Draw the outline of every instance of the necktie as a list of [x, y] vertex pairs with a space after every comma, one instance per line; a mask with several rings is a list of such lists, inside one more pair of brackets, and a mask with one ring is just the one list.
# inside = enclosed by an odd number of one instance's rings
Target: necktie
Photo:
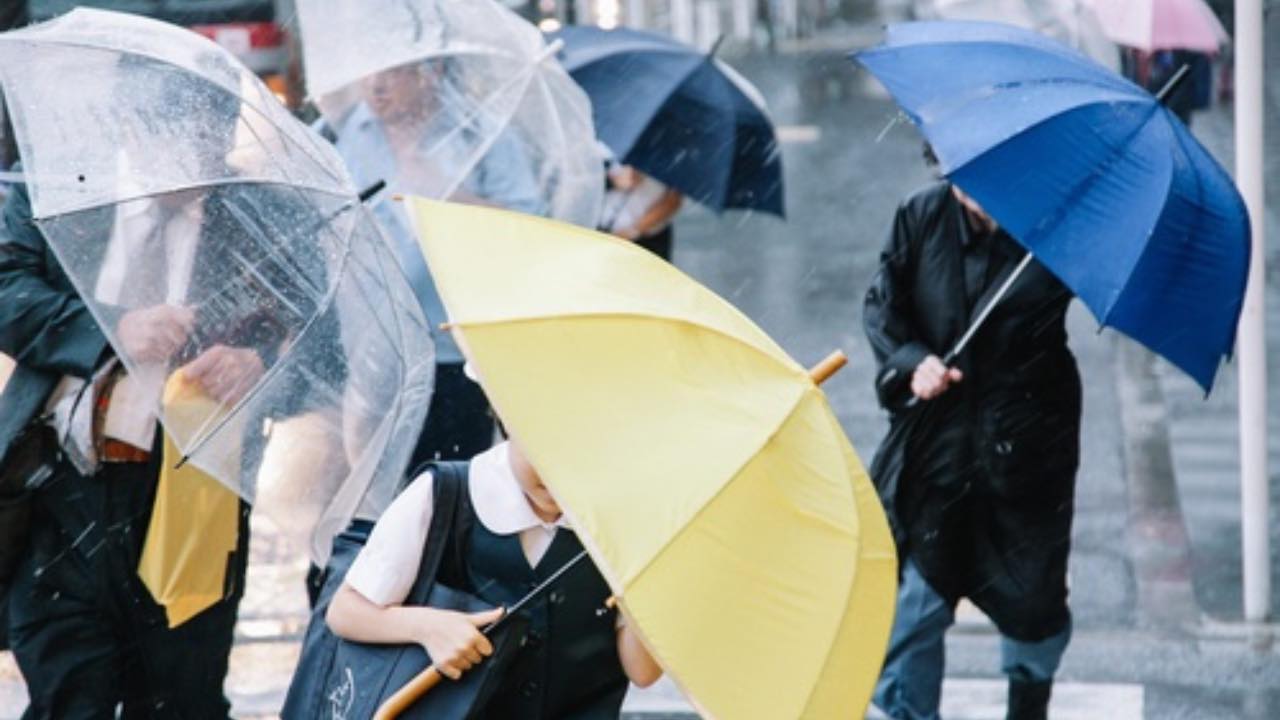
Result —
[[121, 291], [121, 305], [129, 309], [145, 308], [164, 303], [167, 299], [169, 267], [165, 233], [174, 214], [155, 204], [141, 219], [149, 222], [130, 223], [125, 232], [140, 232], [144, 235], [127, 246], [132, 248], [127, 257], [128, 267], [124, 275], [125, 281]]

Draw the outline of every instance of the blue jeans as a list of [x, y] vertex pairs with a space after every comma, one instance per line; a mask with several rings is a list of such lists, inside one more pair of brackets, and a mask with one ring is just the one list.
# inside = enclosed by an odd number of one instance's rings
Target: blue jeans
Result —
[[[898, 595], [895, 620], [883, 669], [873, 697], [873, 703], [894, 720], [938, 720], [945, 661], [944, 634], [954, 622], [954, 609], [930, 587], [914, 564], [907, 559]], [[1042, 641], [1024, 642], [1002, 637], [1002, 671], [1012, 679], [1027, 681], [1052, 680], [1071, 636], [1071, 627], [1069, 623], [1061, 632]]]

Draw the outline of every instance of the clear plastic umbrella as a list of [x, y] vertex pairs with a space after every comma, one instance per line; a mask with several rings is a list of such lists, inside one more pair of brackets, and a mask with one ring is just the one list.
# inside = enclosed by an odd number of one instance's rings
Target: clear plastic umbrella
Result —
[[534, 26], [493, 0], [400, 0], [371, 6], [360, 0], [297, 0], [309, 93], [318, 103], [357, 182], [384, 180], [392, 191], [495, 205], [594, 227], [598, 219], [604, 184], [601, 153], [596, 145], [589, 100], [555, 60], [554, 51]]
[[[53, 21], [0, 35], [0, 78], [13, 118], [34, 218], [128, 372], [130, 391], [147, 402], [187, 460], [298, 532], [311, 533], [313, 556], [325, 557], [331, 536], [357, 512], [374, 516], [391, 499], [419, 430], [430, 394], [435, 355], [423, 314], [335, 150], [292, 117], [257, 78], [220, 47], [184, 29], [132, 15], [79, 9]], [[179, 394], [201, 401], [175, 407]]]
[[932, 0], [918, 5], [920, 19], [971, 20], [1004, 22], [1042, 33], [1072, 47], [1110, 69], [1119, 70], [1120, 63], [1117, 46], [1106, 34], [1092, 6], [1091, 0]]

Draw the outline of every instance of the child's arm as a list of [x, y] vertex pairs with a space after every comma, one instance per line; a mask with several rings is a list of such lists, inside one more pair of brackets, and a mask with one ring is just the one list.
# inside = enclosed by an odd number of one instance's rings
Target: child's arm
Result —
[[630, 681], [640, 687], [648, 687], [658, 680], [664, 672], [649, 653], [640, 640], [631, 629], [630, 620], [617, 631], [617, 648], [620, 661], [625, 673]]
[[335, 594], [326, 615], [326, 622], [335, 634], [346, 639], [365, 643], [398, 644], [416, 643], [422, 646], [431, 658], [435, 667], [445, 676], [455, 680], [465, 671], [493, 653], [492, 643], [477, 629], [495, 621], [502, 616], [502, 608], [470, 614], [436, 608], [398, 605], [383, 606], [370, 601], [345, 582]]

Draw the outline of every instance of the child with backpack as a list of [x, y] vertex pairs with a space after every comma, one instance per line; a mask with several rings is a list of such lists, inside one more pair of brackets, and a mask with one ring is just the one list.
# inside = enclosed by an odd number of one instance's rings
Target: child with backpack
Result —
[[[479, 630], [499, 619], [504, 611], [580, 554], [582, 546], [557, 504], [516, 442], [508, 439], [465, 463], [435, 463], [417, 477], [384, 513], [335, 594], [325, 616], [331, 631], [345, 640], [373, 644], [417, 644], [424, 648], [438, 671], [454, 681], [494, 653], [494, 644]], [[630, 626], [604, 605], [611, 591], [597, 569], [588, 560], [574, 564], [521, 611], [528, 625], [484, 705], [482, 716], [502, 718], [617, 718], [629, 680], [643, 687], [655, 682], [662, 672]], [[404, 604], [424, 567], [424, 552], [443, 551], [432, 582], [476, 595], [494, 609], [470, 613], [436, 607]], [[452, 513], [453, 527], [442, 548], [431, 548], [431, 530], [444, 512]], [[443, 480], [460, 477], [462, 486], [451, 508], [441, 506]]]

